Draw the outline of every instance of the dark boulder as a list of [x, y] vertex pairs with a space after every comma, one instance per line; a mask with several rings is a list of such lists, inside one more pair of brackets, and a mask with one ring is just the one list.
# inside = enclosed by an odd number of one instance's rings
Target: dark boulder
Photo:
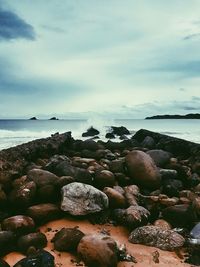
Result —
[[39, 250], [39, 251], [35, 253], [28, 256], [29, 257], [24, 258], [15, 264], [13, 267], [48, 267], [55, 267], [54, 258], [55, 257], [48, 252], [44, 250]]
[[54, 204], [50, 203], [43, 203], [45, 204], [40, 204], [29, 207], [27, 211], [27, 214], [34, 219], [37, 223], [41, 224], [42, 223], [46, 223], [46, 222], [60, 218], [62, 213], [61, 212], [59, 208]]
[[114, 135], [120, 136], [125, 135], [129, 135], [130, 134], [129, 130], [125, 127], [123, 126], [117, 127], [115, 126], [111, 126], [112, 132]]
[[18, 235], [20, 235], [32, 232], [33, 230], [34, 232], [35, 224], [33, 220], [33, 219], [27, 216], [21, 215], [16, 215], [3, 220], [2, 225], [2, 229], [4, 230], [11, 231], [17, 234]]
[[58, 232], [55, 235], [52, 240], [52, 241], [54, 244], [54, 248], [58, 251], [76, 251], [78, 245], [80, 241], [84, 235], [84, 233], [77, 229], [77, 227], [73, 228], [63, 228]]
[[96, 129], [92, 127], [91, 127], [87, 129], [87, 131], [82, 134], [82, 137], [88, 137], [98, 135], [100, 132]]
[[106, 132], [105, 138], [110, 139], [114, 139], [115, 137], [114, 133], [112, 133], [108, 132], [107, 134]]
[[24, 236], [21, 236], [18, 240], [18, 248], [22, 253], [26, 253], [29, 248], [29, 247], [33, 246], [37, 249], [40, 249], [46, 247], [47, 243], [47, 239], [45, 235], [45, 234], [38, 232], [34, 233], [31, 233]]

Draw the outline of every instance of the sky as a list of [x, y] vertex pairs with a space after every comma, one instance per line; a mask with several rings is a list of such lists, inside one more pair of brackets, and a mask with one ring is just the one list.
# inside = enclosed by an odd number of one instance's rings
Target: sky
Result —
[[55, 115], [61, 118], [78, 118], [87, 117], [96, 114], [113, 118], [141, 118], [158, 114], [183, 114], [200, 112], [200, 0], [192, 0], [84, 0], [0, 0], [0, 118], [25, 118], [31, 116], [37, 116], [44, 118]]

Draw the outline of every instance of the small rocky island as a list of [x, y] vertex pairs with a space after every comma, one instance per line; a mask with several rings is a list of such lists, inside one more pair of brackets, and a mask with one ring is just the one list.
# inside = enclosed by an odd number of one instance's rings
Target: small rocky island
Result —
[[60, 120], [56, 117], [52, 117], [48, 120]]
[[32, 117], [28, 120], [39, 120], [35, 117]]
[[200, 119], [200, 114], [198, 113], [190, 113], [192, 114], [180, 115], [157, 115], [149, 117], [144, 118], [147, 120], [152, 119]]
[[[132, 136], [120, 142], [106, 141], [89, 139], [83, 140], [77, 140], [72, 137], [70, 132], [62, 134], [55, 134], [48, 138], [37, 140], [8, 149], [0, 151], [0, 266], [6, 267], [35, 266], [46, 267], [65, 266], [69, 267], [78, 266], [98, 267], [142, 266], [185, 267], [200, 264], [200, 144], [194, 143], [180, 139], [141, 129]], [[130, 133], [123, 127], [117, 128], [112, 127], [112, 134], [121, 135]], [[98, 134], [93, 127], [88, 130], [90, 136]]]

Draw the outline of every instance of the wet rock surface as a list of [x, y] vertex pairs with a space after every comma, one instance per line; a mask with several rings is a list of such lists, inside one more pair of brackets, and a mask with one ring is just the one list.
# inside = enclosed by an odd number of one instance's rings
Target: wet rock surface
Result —
[[[48, 231], [44, 234], [38, 232], [37, 227], [47, 222], [60, 218], [74, 216], [79, 220], [86, 219], [93, 223], [125, 226], [131, 233], [129, 241], [168, 250], [173, 250], [184, 247], [188, 255], [187, 261], [192, 264], [199, 264], [200, 242], [199, 226], [200, 216], [200, 145], [179, 139], [144, 130], [138, 131], [133, 137], [126, 138], [129, 133], [125, 127], [112, 127], [111, 132], [114, 137], [118, 136], [125, 140], [118, 142], [87, 139], [87, 140], [74, 140], [69, 132], [65, 134], [55, 134], [51, 138], [41, 139], [6, 150], [0, 151], [0, 221], [2, 229], [0, 233], [0, 255], [5, 255], [11, 251], [18, 250], [26, 254], [32, 245], [37, 249], [45, 248]], [[80, 245], [86, 236], [76, 228], [65, 228], [54, 234], [53, 242], [55, 251], [72, 251], [75, 255], [78, 251], [82, 258], [88, 266], [116, 266], [119, 259], [116, 252], [116, 244], [112, 237], [105, 236], [104, 229], [104, 238], [96, 235], [88, 239], [84, 246], [87, 250], [81, 249]], [[44, 266], [54, 266], [54, 259], [47, 253], [43, 251], [43, 254], [30, 254], [15, 266], [33, 266], [38, 262]], [[100, 251], [108, 259], [100, 258]], [[45, 258], [46, 265], [42, 262]], [[156, 254], [154, 258], [158, 261]]]

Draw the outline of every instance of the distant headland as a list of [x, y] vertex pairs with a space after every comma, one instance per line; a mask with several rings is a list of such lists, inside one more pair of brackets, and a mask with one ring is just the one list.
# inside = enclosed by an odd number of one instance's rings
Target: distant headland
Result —
[[147, 120], [152, 119], [200, 119], [200, 114], [198, 113], [193, 114], [191, 113], [192, 114], [180, 115], [157, 115], [149, 117], [144, 118]]

